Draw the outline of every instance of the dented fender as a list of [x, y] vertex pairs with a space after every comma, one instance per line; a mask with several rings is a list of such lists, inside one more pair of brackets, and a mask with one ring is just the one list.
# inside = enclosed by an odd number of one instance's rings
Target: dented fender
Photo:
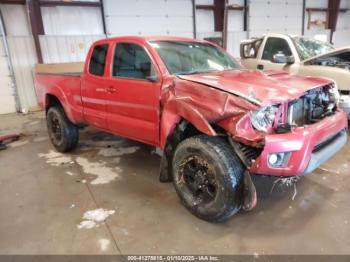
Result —
[[187, 120], [201, 132], [210, 136], [217, 136], [216, 132], [202, 114], [195, 108], [191, 104], [191, 97], [174, 97], [174, 96], [168, 100], [164, 106], [161, 121], [161, 128], [160, 147], [163, 148], [165, 147], [167, 138], [171, 134], [178, 123], [183, 119]]
[[219, 122], [218, 121], [218, 125], [227, 131], [227, 132], [234, 140], [250, 146], [259, 147], [263, 145], [264, 141], [265, 135], [260, 132], [258, 132], [252, 127], [250, 117], [248, 113], [234, 117], [228, 118]]
[[[165, 147], [167, 138], [174, 130], [177, 125], [183, 119], [189, 122], [201, 132], [211, 136], [216, 136], [217, 134], [213, 127], [214, 125], [223, 129], [227, 133], [237, 140], [253, 146], [261, 143], [263, 137], [253, 129], [250, 123], [249, 114], [250, 110], [256, 110], [260, 107], [252, 103], [245, 99], [232, 94], [228, 92], [223, 92], [215, 88], [203, 86], [203, 84], [177, 78], [168, 78], [165, 82], [161, 97], [161, 103], [162, 107], [161, 114], [160, 143], [161, 148]], [[206, 98], [211, 97], [211, 101], [209, 104]]]

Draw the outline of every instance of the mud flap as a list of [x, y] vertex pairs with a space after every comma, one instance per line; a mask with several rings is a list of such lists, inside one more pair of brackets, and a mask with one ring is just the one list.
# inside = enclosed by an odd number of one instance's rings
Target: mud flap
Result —
[[245, 171], [243, 178], [243, 184], [244, 182], [243, 188], [242, 207], [243, 210], [245, 211], [249, 211], [253, 209], [256, 206], [257, 202], [257, 194], [255, 186], [253, 182], [252, 181], [250, 173], [247, 171]]
[[169, 145], [167, 145], [161, 158], [160, 171], [159, 181], [163, 183], [172, 182], [172, 163], [173, 151], [171, 146]]

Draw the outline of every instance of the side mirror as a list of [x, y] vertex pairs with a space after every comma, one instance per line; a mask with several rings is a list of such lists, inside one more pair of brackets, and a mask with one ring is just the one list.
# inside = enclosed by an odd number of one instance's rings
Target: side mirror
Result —
[[157, 82], [158, 80], [157, 76], [153, 75], [155, 76], [150, 76], [146, 77], [147, 80], [151, 82]]
[[273, 61], [274, 63], [283, 64], [287, 64], [289, 65], [294, 63], [295, 61], [294, 57], [292, 56], [287, 56], [281, 53], [280, 53], [273, 55]]

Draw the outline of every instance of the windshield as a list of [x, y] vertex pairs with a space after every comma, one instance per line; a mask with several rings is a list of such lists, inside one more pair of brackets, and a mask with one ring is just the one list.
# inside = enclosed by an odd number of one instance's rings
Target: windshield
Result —
[[165, 64], [169, 72], [176, 75], [185, 74], [196, 74], [200, 73], [224, 71], [225, 70], [239, 69], [240, 67], [238, 63], [226, 53], [210, 44], [193, 42], [171, 41], [154, 41], [150, 44], [155, 48]]
[[335, 49], [330, 45], [321, 41], [315, 39], [300, 37], [292, 37], [292, 38], [294, 42], [298, 53], [302, 61], [331, 51]]

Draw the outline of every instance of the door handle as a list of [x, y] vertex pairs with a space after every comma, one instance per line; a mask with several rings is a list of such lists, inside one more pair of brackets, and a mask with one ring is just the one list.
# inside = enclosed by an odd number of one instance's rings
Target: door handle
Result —
[[95, 88], [96, 92], [105, 92], [105, 89], [103, 88], [96, 88], [96, 90]]
[[112, 86], [111, 86], [107, 88], [107, 92], [110, 93], [114, 93], [118, 90]]
[[263, 70], [264, 68], [264, 66], [260, 64], [258, 65], [257, 66], [258, 71], [259, 70]]

